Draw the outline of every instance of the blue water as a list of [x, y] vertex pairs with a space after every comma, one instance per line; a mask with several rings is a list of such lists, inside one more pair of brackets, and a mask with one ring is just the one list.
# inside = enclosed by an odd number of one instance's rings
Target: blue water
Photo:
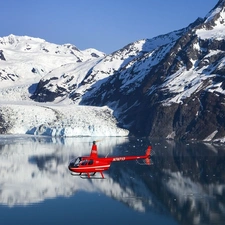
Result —
[[79, 138], [57, 139], [44, 138], [0, 136], [0, 206], [1, 224], [7, 225], [46, 224], [79, 224], [83, 225], [90, 224], [144, 224], [164, 224], [168, 225], [179, 224], [222, 224], [225, 219], [225, 178], [224, 174], [225, 160], [225, 153], [224, 146], [207, 144], [187, 143], [167, 141], [155, 141], [146, 139], [110, 138], [104, 138], [98, 145], [99, 156], [113, 155], [117, 156], [130, 155], [142, 155], [150, 143], [153, 147], [154, 153], [151, 157], [151, 165], [140, 165], [134, 161], [124, 162], [117, 162], [111, 165], [110, 169], [104, 173], [106, 180], [90, 180], [71, 176], [67, 168], [69, 161], [74, 157], [89, 154], [93, 138]]
[[68, 223], [77, 224], [86, 224], [90, 223], [114, 225], [115, 224], [147, 224], [151, 221], [151, 224], [176, 224], [172, 219], [159, 214], [159, 215], [150, 212], [146, 213], [141, 213], [132, 211], [127, 207], [121, 203], [103, 195], [93, 194], [83, 192], [79, 192], [75, 196], [68, 198], [60, 198], [51, 200], [47, 200], [43, 203], [39, 204], [31, 205], [27, 207], [16, 207], [9, 209], [6, 207], [0, 207], [1, 216], [1, 220], [5, 225], [10, 224], [16, 224], [20, 225], [25, 224], [31, 224], [35, 225], [42, 224], [64, 224]]

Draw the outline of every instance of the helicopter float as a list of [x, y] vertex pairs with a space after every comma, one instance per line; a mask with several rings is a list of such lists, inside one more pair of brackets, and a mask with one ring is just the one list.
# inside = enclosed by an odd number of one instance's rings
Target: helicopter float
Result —
[[129, 156], [103, 157], [98, 157], [97, 146], [95, 141], [93, 141], [93, 143], [91, 151], [90, 156], [84, 156], [78, 157], [74, 159], [69, 163], [68, 168], [71, 172], [71, 175], [75, 176], [79, 176], [82, 178], [94, 178], [95, 175], [98, 171], [101, 175], [100, 179], [104, 179], [103, 171], [105, 171], [109, 169], [112, 162], [117, 162], [129, 160], [135, 160], [144, 159], [146, 165], [150, 165], [150, 156], [152, 147], [148, 145], [145, 155], [137, 156]]

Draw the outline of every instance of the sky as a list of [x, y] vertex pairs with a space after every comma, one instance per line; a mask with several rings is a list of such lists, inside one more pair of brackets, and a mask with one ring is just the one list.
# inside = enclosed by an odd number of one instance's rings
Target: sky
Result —
[[130, 43], [141, 39], [150, 38], [186, 27], [193, 22], [199, 17], [205, 17], [208, 12], [216, 5], [219, 0], [2, 0], [0, 10], [1, 19], [0, 38], [12, 34], [22, 36], [26, 35], [28, 36], [42, 38], [49, 42], [57, 44], [64, 44], [69, 43], [75, 45], [78, 49], [83, 50], [89, 48], [94, 48], [107, 54], [111, 53], [121, 48]]

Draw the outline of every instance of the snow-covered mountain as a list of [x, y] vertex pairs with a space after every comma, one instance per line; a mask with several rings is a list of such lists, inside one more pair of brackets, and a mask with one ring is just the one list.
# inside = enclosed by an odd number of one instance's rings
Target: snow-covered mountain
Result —
[[[210, 141], [224, 141], [225, 133], [224, 80], [225, 45], [224, 41], [225, 33], [225, 13], [225, 0], [219, 0], [216, 6], [203, 18], [199, 18], [186, 28], [153, 38], [136, 41], [113, 53], [105, 56], [98, 52], [82, 58], [77, 52], [71, 54], [61, 50], [65, 56], [61, 58], [74, 57], [50, 69], [32, 64], [29, 68], [30, 74], [34, 77], [38, 76], [39, 81], [34, 93], [32, 91], [35, 85], [29, 87], [31, 99], [37, 102], [50, 102], [56, 104], [75, 104], [97, 106], [108, 106], [112, 111], [119, 125], [128, 130], [131, 134], [145, 136], [178, 139], [190, 139]], [[20, 47], [13, 41], [14, 50], [29, 52], [32, 45], [27, 40], [27, 44]], [[2, 43], [0, 65], [6, 63], [8, 57], [7, 50]], [[10, 80], [13, 75], [18, 76], [16, 71], [7, 74]], [[4, 90], [4, 97], [7, 98], [12, 91]], [[46, 54], [45, 50], [38, 45], [38, 49]], [[51, 52], [56, 53], [55, 46]], [[51, 47], [43, 47], [49, 51]], [[96, 54], [101, 57], [96, 58]]]
[[79, 50], [76, 46], [69, 44], [62, 45], [58, 45], [47, 42], [43, 39], [30, 37], [26, 36], [21, 36], [9, 35], [9, 36], [0, 38], [0, 85], [5, 87], [9, 82], [7, 81], [20, 81], [25, 82], [22, 79], [28, 80], [29, 78], [34, 79], [36, 76], [38, 82], [42, 76], [43, 76], [52, 70], [65, 64], [72, 63], [77, 63], [87, 61], [98, 58], [100, 58], [106, 54], [94, 49], [87, 49], [83, 51]]
[[[212, 140], [220, 141], [224, 140], [225, 131], [224, 116], [225, 112], [224, 101], [224, 44], [225, 28], [224, 19], [225, 1], [220, 0], [213, 10], [208, 13], [204, 19], [199, 18], [193, 23], [186, 28], [148, 40], [141, 40], [126, 46], [124, 48], [105, 57], [90, 69], [82, 81], [78, 83], [68, 97], [72, 100], [80, 104], [101, 106], [107, 105], [114, 110], [114, 113], [123, 127], [129, 129], [133, 134], [154, 137], [176, 138], [183, 139], [193, 139], [209, 141]], [[66, 92], [60, 85], [61, 81], [58, 77], [52, 76], [53, 81], [50, 79], [40, 81], [37, 91], [33, 97], [38, 101], [54, 101], [59, 95], [64, 96]], [[58, 87], [58, 90], [51, 91], [53, 82], [58, 84], [53, 87]]]
[[[104, 84], [110, 79], [115, 78], [119, 71], [127, 71], [136, 62], [144, 58], [148, 59], [150, 55], [154, 54], [155, 49], [157, 49], [161, 46], [168, 45], [175, 40], [177, 40], [185, 29], [173, 32], [167, 35], [163, 35], [149, 40], [142, 40], [132, 43], [117, 51], [98, 60], [81, 63], [77, 67], [77, 64], [68, 64], [56, 69], [52, 71], [42, 78], [38, 85], [37, 90], [33, 96], [35, 100], [40, 102], [53, 101], [55, 102], [61, 96], [61, 100], [67, 97], [77, 104], [88, 96], [95, 98], [96, 92]], [[117, 86], [120, 90], [120, 92], [127, 88], [130, 83], [138, 86], [142, 79], [145, 73], [151, 69], [148, 66], [149, 62], [142, 66], [142, 74], [136, 77], [131, 80], [130, 76], [125, 75], [126, 79], [122, 86]], [[150, 59], [152, 66], [159, 61]], [[112, 88], [108, 87], [106, 91], [112, 92]], [[111, 83], [114, 87], [114, 79]], [[141, 79], [139, 83], [137, 78]], [[163, 54], [159, 57], [163, 58]]]

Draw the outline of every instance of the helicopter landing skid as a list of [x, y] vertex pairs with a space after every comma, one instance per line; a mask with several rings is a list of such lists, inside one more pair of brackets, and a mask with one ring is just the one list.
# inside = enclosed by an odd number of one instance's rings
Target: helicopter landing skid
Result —
[[101, 176], [102, 177], [97, 177], [95, 176], [96, 172], [92, 172], [94, 173], [87, 173], [79, 174], [80, 178], [85, 179], [105, 179], [105, 178], [102, 172], [100, 172]]
[[74, 176], [79, 176], [80, 177], [82, 173], [72, 173], [71, 171], [71, 175]]

